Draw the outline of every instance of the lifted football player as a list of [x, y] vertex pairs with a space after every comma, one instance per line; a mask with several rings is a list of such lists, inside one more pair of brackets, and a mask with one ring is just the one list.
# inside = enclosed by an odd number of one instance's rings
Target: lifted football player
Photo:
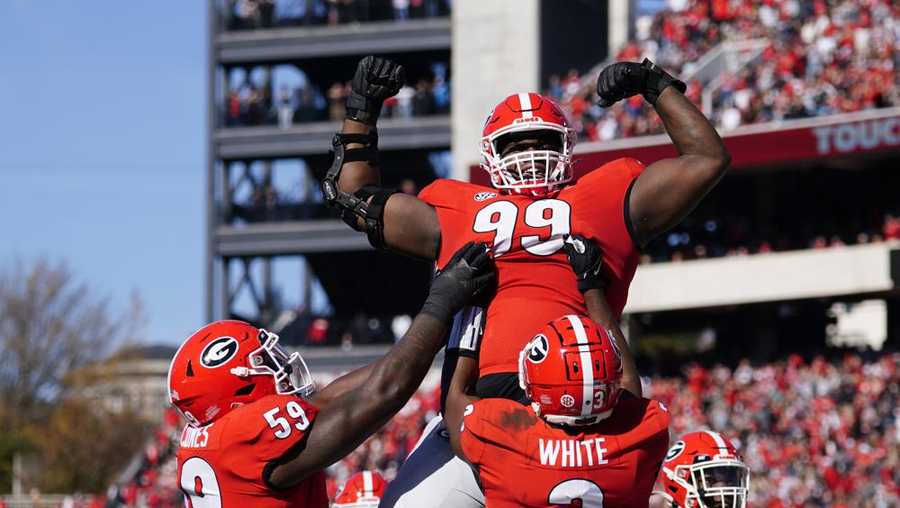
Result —
[[659, 476], [658, 484], [661, 490], [654, 491], [650, 504], [650, 508], [745, 508], [748, 500], [750, 479], [749, 468], [745, 465], [733, 444], [725, 437], [715, 431], [699, 431], [686, 434], [669, 449]]
[[[527, 398], [527, 406], [504, 398], [479, 398], [473, 394], [478, 369], [471, 358], [460, 358], [448, 391], [445, 418], [455, 453], [476, 468], [488, 507], [542, 507], [559, 505], [604, 508], [646, 506], [668, 443], [668, 413], [659, 403], [641, 398], [636, 369], [623, 336], [604, 329], [588, 318], [569, 314], [550, 322], [529, 342], [519, 356], [519, 380]], [[577, 238], [581, 249], [566, 247], [591, 316], [607, 315], [599, 267], [600, 253], [591, 243]]]
[[[460, 244], [473, 240], [491, 243], [498, 270], [498, 292], [486, 309], [468, 309], [455, 319], [444, 366], [452, 370], [454, 353], [470, 354], [474, 339], [483, 329], [476, 392], [480, 397], [521, 398], [516, 361], [527, 337], [551, 320], [566, 314], [585, 315], [586, 308], [562, 249], [566, 235], [577, 232], [600, 244], [611, 276], [605, 294], [614, 319], [619, 319], [639, 258], [639, 248], [683, 219], [724, 174], [730, 158], [713, 126], [682, 93], [686, 86], [646, 59], [642, 64], [622, 62], [605, 67], [596, 86], [603, 107], [639, 93], [655, 107], [680, 155], [645, 166], [635, 159], [618, 159], [593, 170], [573, 184], [572, 159], [576, 136], [562, 110], [548, 98], [534, 93], [511, 94], [493, 109], [484, 126], [481, 151], [493, 188], [452, 180], [436, 180], [415, 197], [382, 188], [377, 159], [377, 136], [375, 125], [384, 100], [395, 94], [405, 80], [402, 67], [387, 60], [367, 56], [356, 68], [341, 134], [334, 136], [335, 158], [323, 181], [323, 194], [331, 205], [339, 208], [346, 223], [367, 234], [373, 246], [431, 260], [440, 268]], [[433, 457], [413, 472], [404, 467], [392, 483], [381, 506], [390, 507], [410, 489], [423, 489], [421, 504], [410, 497], [408, 506], [437, 506], [454, 494], [455, 476], [465, 477], [467, 466], [458, 460], [455, 468], [446, 465], [454, 458], [438, 421], [420, 446]], [[432, 482], [423, 468], [450, 475]], [[470, 482], [462, 497], [473, 495], [478, 488]], [[444, 442], [426, 446], [431, 438]]]
[[453, 315], [473, 298], [485, 292], [495, 276], [487, 246], [470, 242], [457, 252], [443, 271], [434, 278], [428, 297], [406, 334], [379, 361], [342, 377], [317, 392], [305, 363], [298, 353], [288, 354], [278, 344], [278, 336], [241, 321], [218, 321], [201, 328], [184, 342], [173, 358], [167, 378], [171, 402], [187, 420], [177, 454], [179, 485], [191, 507], [279, 507], [298, 506], [321, 508], [328, 506], [323, 469], [348, 454], [381, 426], [403, 406], [421, 382], [442, 344]]

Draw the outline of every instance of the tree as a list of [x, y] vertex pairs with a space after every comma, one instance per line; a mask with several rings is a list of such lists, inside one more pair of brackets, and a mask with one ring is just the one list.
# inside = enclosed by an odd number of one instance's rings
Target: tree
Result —
[[[111, 308], [110, 299], [96, 294], [87, 284], [77, 281], [65, 263], [54, 263], [41, 259], [29, 264], [19, 261], [0, 271], [0, 417], [0, 440], [7, 451], [32, 448], [45, 455], [53, 451], [47, 446], [57, 441], [48, 432], [63, 433], [67, 425], [84, 435], [91, 429], [99, 437], [106, 435], [113, 439], [115, 419], [99, 413], [83, 414], [83, 421], [70, 417], [79, 413], [73, 409], [91, 406], [83, 400], [77, 400], [84, 383], [72, 382], [86, 365], [96, 364], [107, 357], [111, 351], [134, 341], [143, 324], [143, 315], [139, 298], [133, 293], [127, 309], [116, 315]], [[94, 480], [85, 481], [75, 478], [58, 482], [80, 488], [96, 485]], [[0, 489], [9, 485], [8, 471], [0, 466]], [[83, 454], [83, 450], [69, 449], [75, 455]], [[86, 440], [77, 440], [82, 445], [90, 449]], [[82, 422], [91, 422], [90, 429], [84, 427]], [[103, 461], [103, 455], [97, 455], [96, 460]], [[81, 467], [96, 467], [84, 463]]]
[[32, 441], [39, 442], [42, 468], [38, 486], [45, 492], [103, 492], [116, 475], [121, 472], [145, 442], [150, 427], [131, 411], [112, 412], [87, 399], [75, 396], [67, 398], [56, 405], [47, 422], [39, 427], [32, 427], [26, 431]]

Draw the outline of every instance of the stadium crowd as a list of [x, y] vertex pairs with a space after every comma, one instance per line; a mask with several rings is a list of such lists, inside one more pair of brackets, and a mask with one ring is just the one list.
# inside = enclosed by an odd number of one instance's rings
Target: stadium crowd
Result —
[[[680, 378], [645, 378], [646, 395], [665, 403], [672, 414], [671, 436], [702, 428], [716, 429], [733, 439], [751, 470], [751, 506], [766, 508], [824, 507], [841, 508], [885, 508], [900, 505], [900, 352], [872, 356], [849, 353], [834, 362], [818, 356], [808, 362], [795, 354], [782, 361], [755, 366], [744, 360], [733, 369], [719, 364], [708, 368], [694, 364], [686, 366]], [[347, 477], [362, 469], [379, 470], [389, 481], [412, 448], [425, 425], [439, 411], [439, 392], [437, 387], [421, 389], [392, 421], [351, 454], [327, 470], [330, 497]], [[174, 413], [170, 411], [141, 459], [141, 465], [128, 481], [110, 490], [106, 506], [145, 506], [155, 508], [181, 506], [182, 500], [175, 481], [174, 450], [180, 435]], [[93, 506], [104, 506], [96, 499]]]
[[850, 222], [839, 224], [813, 221], [806, 223], [804, 227], [785, 224], [781, 231], [764, 231], [756, 224], [747, 218], [730, 215], [711, 217], [691, 217], [665, 235], [649, 244], [642, 255], [642, 263], [679, 261], [730, 256], [739, 256], [808, 249], [838, 248], [850, 245], [858, 245], [900, 240], [900, 218], [889, 213], [883, 216], [881, 222], [862, 225]]
[[707, 369], [694, 365], [686, 368], [684, 378], [651, 380], [650, 396], [668, 405], [672, 414], [671, 431], [676, 435], [698, 428], [710, 428], [722, 431], [736, 442], [752, 472], [751, 501], [753, 506], [768, 508], [808, 507], [887, 507], [900, 505], [900, 371], [900, 354], [895, 353], [868, 360], [851, 353], [838, 362], [829, 362], [820, 357], [807, 364], [798, 355], [769, 365], [753, 366], [744, 360], [733, 370], [720, 365]]
[[227, 0], [227, 7], [225, 13], [225, 27], [229, 30], [248, 30], [277, 27], [298, 26], [333, 25], [374, 21], [404, 21], [409, 19], [428, 18], [449, 15], [451, 0]]
[[[335, 82], [323, 92], [319, 87], [311, 83], [296, 87], [281, 86], [274, 98], [271, 84], [265, 81], [258, 82], [247, 76], [242, 82], [229, 89], [226, 95], [223, 111], [225, 127], [242, 126], [277, 125], [282, 128], [287, 128], [294, 124], [319, 121], [341, 121], [344, 116], [344, 105], [350, 89], [350, 83]], [[414, 86], [408, 84], [400, 89], [397, 95], [385, 101], [382, 118], [402, 118], [446, 114], [450, 112], [450, 83], [447, 76], [447, 64], [437, 63], [432, 66], [433, 76], [417, 80]]]
[[[759, 56], [735, 72], [726, 72], [721, 78], [721, 85], [713, 96], [713, 111], [707, 113], [722, 128], [731, 129], [740, 125], [900, 105], [900, 83], [898, 43], [900, 39], [900, 5], [889, 0], [763, 0], [669, 0], [668, 8], [651, 17], [637, 20], [635, 39], [628, 42], [614, 57], [618, 60], [640, 60], [644, 55], [676, 75], [690, 75], [694, 64], [708, 51], [723, 41], [767, 38], [768, 44]], [[551, 76], [546, 93], [561, 101], [573, 119], [582, 140], [602, 141], [664, 132], [660, 120], [638, 96], [604, 109], [594, 105], [593, 88], [582, 86], [578, 72], [573, 70], [563, 77]], [[702, 82], [688, 81], [687, 96], [697, 104], [701, 103]]]

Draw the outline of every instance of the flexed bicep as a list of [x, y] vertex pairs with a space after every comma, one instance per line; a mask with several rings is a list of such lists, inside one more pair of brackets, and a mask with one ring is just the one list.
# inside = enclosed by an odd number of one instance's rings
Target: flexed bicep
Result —
[[441, 230], [436, 210], [430, 205], [414, 196], [398, 193], [392, 195], [385, 205], [383, 217], [383, 225], [384, 244], [390, 250], [404, 254], [428, 260], [436, 260], [438, 255], [441, 237]]

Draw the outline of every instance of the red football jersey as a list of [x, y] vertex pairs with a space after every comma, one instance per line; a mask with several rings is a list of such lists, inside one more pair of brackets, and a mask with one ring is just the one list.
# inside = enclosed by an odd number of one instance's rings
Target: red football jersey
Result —
[[510, 400], [497, 398], [483, 399], [466, 409], [460, 436], [461, 445], [468, 462], [477, 467], [488, 508], [570, 506], [589, 508], [646, 507], [655, 480], [668, 447], [668, 413], [658, 402], [623, 395], [609, 419], [590, 427], [565, 429], [550, 424], [535, 415], [531, 408]]
[[269, 395], [247, 405], [235, 409], [211, 424], [201, 428], [187, 426], [183, 431], [177, 455], [179, 485], [187, 499], [187, 505], [193, 508], [210, 507], [258, 507], [271, 508], [294, 507], [327, 508], [328, 504], [324, 472], [318, 472], [292, 488], [274, 491], [263, 481], [263, 471], [267, 464], [278, 459], [304, 439], [307, 430], [317, 414], [317, 408], [299, 397], [288, 395]]
[[524, 345], [543, 325], [565, 314], [586, 314], [583, 298], [577, 288], [576, 279], [562, 248], [564, 239], [569, 234], [580, 234], [592, 239], [602, 248], [605, 262], [612, 273], [612, 279], [606, 291], [606, 298], [614, 314], [619, 317], [626, 303], [627, 293], [639, 260], [639, 254], [632, 240], [625, 217], [625, 199], [632, 182], [644, 168], [637, 160], [625, 158], [610, 162], [585, 175], [577, 182], [548, 197], [537, 197], [515, 194], [500, 194], [490, 188], [454, 180], [437, 180], [422, 190], [419, 197], [436, 209], [441, 229], [441, 247], [436, 266], [443, 267], [460, 247], [470, 241], [480, 241], [493, 245], [498, 277], [498, 292], [488, 307], [479, 357], [480, 376], [502, 372], [517, 373], [517, 358]]

